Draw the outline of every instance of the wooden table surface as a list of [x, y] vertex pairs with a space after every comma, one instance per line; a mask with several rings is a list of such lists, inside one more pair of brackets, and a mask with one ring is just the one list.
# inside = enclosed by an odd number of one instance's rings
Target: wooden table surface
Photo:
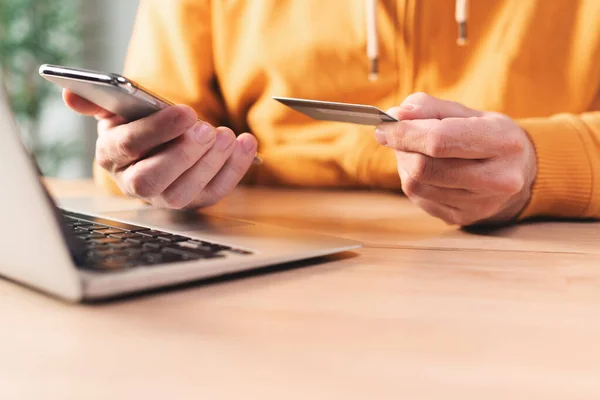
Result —
[[[364, 241], [362, 249], [231, 280], [197, 284], [95, 305], [70, 305], [0, 279], [0, 399], [322, 399], [511, 399], [600, 399], [600, 222], [550, 222], [525, 224], [497, 230], [469, 232], [450, 227], [424, 214], [406, 199], [394, 193], [321, 191], [243, 188], [207, 213], [290, 226]], [[52, 191], [66, 200], [94, 194], [100, 204], [121, 203], [102, 194], [89, 182], [54, 182], [49, 183]]]

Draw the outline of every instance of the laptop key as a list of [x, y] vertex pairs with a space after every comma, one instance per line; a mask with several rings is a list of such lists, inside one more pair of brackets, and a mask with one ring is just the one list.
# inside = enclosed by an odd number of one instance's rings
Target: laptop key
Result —
[[110, 248], [115, 249], [124, 249], [136, 246], [135, 244], [121, 241], [122, 242], [114, 243], [109, 243], [106, 245]]
[[204, 241], [190, 240], [190, 241], [178, 243], [178, 245], [191, 248], [204, 249], [209, 251], [216, 252], [223, 251], [231, 249], [231, 247], [223, 245], [216, 244]]
[[140, 237], [139, 234], [126, 232], [128, 233], [121, 233], [109, 234], [110, 237], [121, 239], [136, 238]]
[[146, 231], [136, 232], [140, 234], [140, 235], [152, 237], [156, 237], [166, 235], [170, 235], [164, 232], [153, 230], [148, 230]]
[[99, 243], [95, 243], [91, 240], [85, 242], [85, 247], [88, 249], [103, 249], [108, 248], [108, 244]]
[[126, 223], [110, 220], [103, 218], [95, 217], [76, 213], [62, 210], [64, 216], [79, 219], [101, 225], [106, 225], [112, 227], [121, 229], [127, 231], [133, 232], [146, 231], [150, 229]]
[[190, 241], [186, 242], [177, 243], [178, 246], [184, 247], [187, 249], [195, 249], [209, 251], [214, 253], [227, 252], [233, 253], [239, 255], [252, 255], [253, 253], [249, 251], [240, 249], [236, 249], [229, 246], [221, 245], [207, 242], [203, 241]]
[[118, 270], [130, 268], [140, 264], [139, 263], [127, 257], [110, 257], [98, 263], [97, 265], [100, 269], [107, 270]]
[[157, 249], [158, 249], [162, 248], [165, 244], [164, 242], [157, 240], [153, 240], [151, 241], [147, 241], [142, 243], [142, 246], [146, 248]]
[[161, 236], [158, 238], [164, 240], [168, 240], [171, 242], [178, 242], [189, 241], [190, 239], [191, 238], [180, 235], [170, 234], [165, 236]]
[[142, 263], [151, 265], [156, 264], [161, 262], [163, 258], [163, 254], [159, 253], [149, 252], [145, 252], [147, 253], [142, 253], [139, 258], [139, 261]]
[[122, 233], [126, 233], [127, 232], [121, 229], [120, 229], [112, 228], [112, 227], [107, 230], [103, 230], [101, 233], [105, 235], [109, 235]]
[[195, 253], [185, 251], [179, 248], [165, 247], [161, 249], [161, 252], [167, 254], [174, 254], [179, 256], [183, 259], [187, 259], [190, 260], [194, 259], [198, 259], [202, 257], [203, 256]]
[[96, 239], [102, 238], [106, 237], [102, 234], [96, 233], [90, 233], [82, 235], [77, 235], [78, 238], [85, 240]]
[[125, 252], [126, 253], [131, 256], [138, 256], [143, 253], [143, 249], [139, 247], [131, 247], [123, 249]]
[[137, 245], [141, 245], [144, 241], [144, 239], [142, 238], [136, 237], [134, 238], [129, 238], [125, 239], [125, 242]]
[[100, 244], [104, 244], [117, 243], [122, 241], [120, 239], [112, 238], [104, 237], [106, 238], [93, 239], [89, 240], [92, 241], [93, 243]]
[[95, 225], [94, 224], [90, 222], [82, 221], [76, 221], [72, 222], [69, 222], [66, 224], [72, 227], [82, 227], [80, 228], [87, 227]]
[[110, 229], [110, 227], [101, 225], [94, 224], [94, 225], [85, 228], [91, 231], [100, 231]]
[[221, 257], [222, 255], [217, 252], [210, 250], [203, 249], [199, 248], [187, 248], [174, 245], [164, 247], [161, 251], [184, 255], [188, 256], [189, 254], [193, 254], [195, 258], [212, 258]]

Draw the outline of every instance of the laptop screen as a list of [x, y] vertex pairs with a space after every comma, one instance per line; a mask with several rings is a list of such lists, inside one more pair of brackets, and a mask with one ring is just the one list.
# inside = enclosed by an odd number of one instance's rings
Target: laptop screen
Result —
[[[1, 146], [7, 154], [1, 157], [2, 162], [0, 174], [14, 174], [17, 172], [12, 169], [17, 165], [27, 163], [31, 166], [30, 171], [19, 171], [20, 175], [25, 172], [26, 177], [36, 181], [41, 190], [43, 200], [46, 204], [36, 204], [31, 206], [38, 207], [46, 207], [53, 216], [61, 230], [64, 241], [68, 248], [75, 263], [79, 265], [82, 261], [86, 250], [82, 243], [74, 237], [71, 231], [65, 224], [60, 211], [43, 183], [42, 173], [34, 157], [28, 150], [22, 141], [18, 125], [10, 104], [8, 98], [2, 77], [0, 75], [0, 125], [6, 129], [1, 129], [3, 137]], [[19, 191], [17, 188], [6, 187], [2, 190], [7, 196], [13, 194], [18, 196]], [[5, 181], [13, 183], [15, 187], [19, 182], [9, 177]], [[21, 204], [25, 204], [31, 199], [21, 199]], [[20, 179], [25, 178], [21, 176]]]

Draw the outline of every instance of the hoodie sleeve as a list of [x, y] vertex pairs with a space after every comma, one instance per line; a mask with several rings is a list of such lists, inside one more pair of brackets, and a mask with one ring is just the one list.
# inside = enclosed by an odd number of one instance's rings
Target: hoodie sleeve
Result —
[[561, 114], [548, 118], [525, 119], [518, 121], [530, 136], [536, 149], [538, 169], [531, 200], [522, 214], [521, 219], [533, 217], [596, 218], [600, 218], [600, 112], [590, 112], [577, 115], [571, 114]]
[[[141, 0], [140, 2], [125, 64], [124, 75], [143, 86], [175, 103], [190, 105], [201, 118], [214, 125], [224, 125], [226, 121], [226, 112], [218, 88], [215, 77], [212, 46], [210, 0]], [[109, 174], [94, 163], [94, 177], [97, 183], [116, 195], [121, 193]]]

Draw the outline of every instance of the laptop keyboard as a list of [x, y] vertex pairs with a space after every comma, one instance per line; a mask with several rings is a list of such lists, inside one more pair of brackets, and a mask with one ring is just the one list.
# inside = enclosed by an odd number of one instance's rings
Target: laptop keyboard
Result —
[[66, 226], [70, 227], [75, 237], [84, 242], [86, 251], [81, 268], [99, 271], [110, 271], [129, 268], [195, 260], [212, 260], [225, 257], [229, 254], [250, 255], [254, 253], [244, 250], [183, 236], [124, 223], [61, 210]]

